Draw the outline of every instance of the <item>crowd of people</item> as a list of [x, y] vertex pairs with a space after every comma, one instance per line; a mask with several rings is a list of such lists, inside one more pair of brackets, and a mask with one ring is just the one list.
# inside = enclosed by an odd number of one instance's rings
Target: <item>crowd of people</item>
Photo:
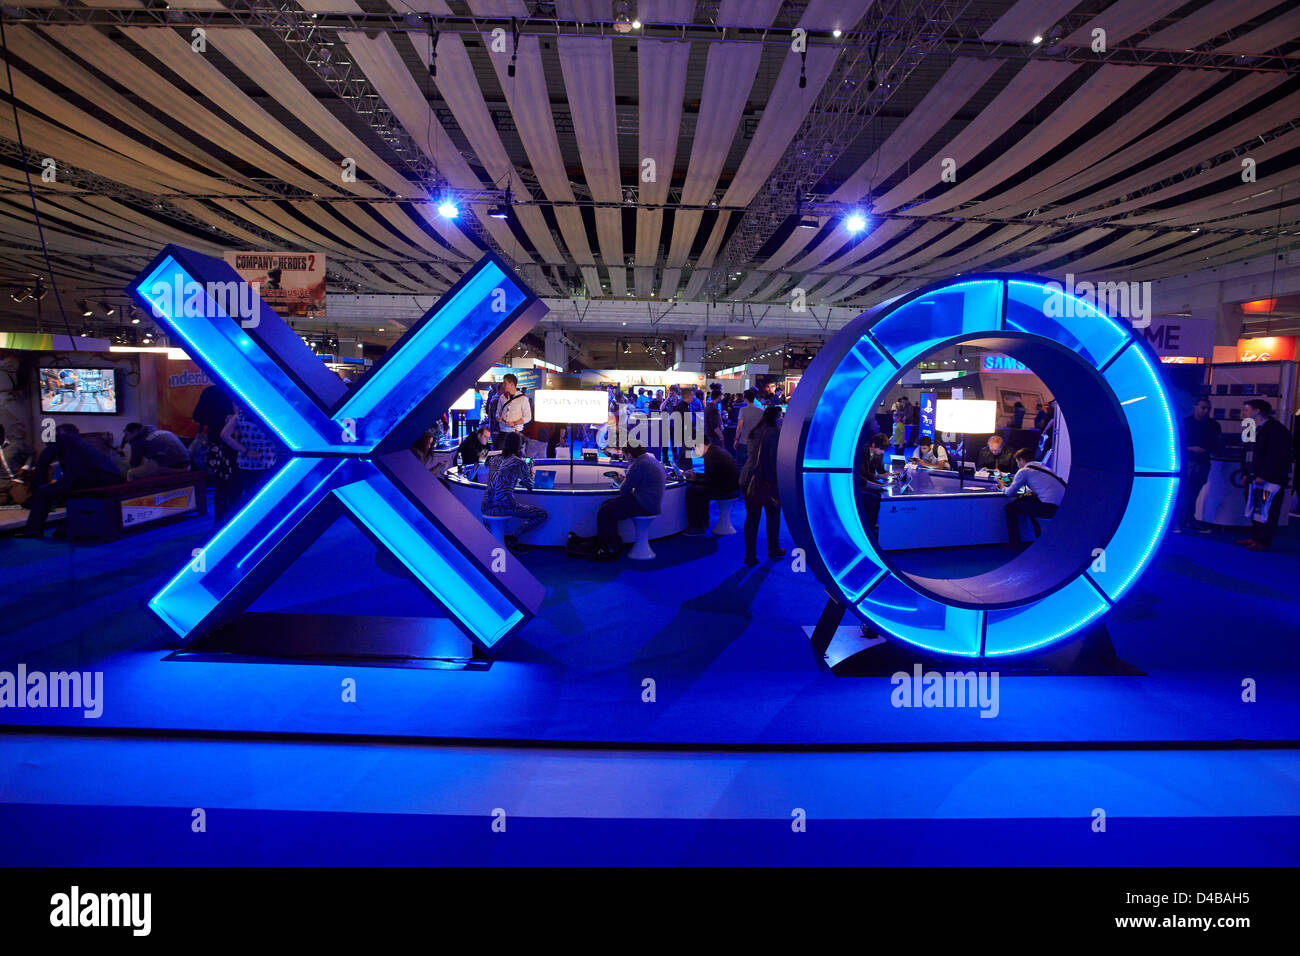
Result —
[[[608, 451], [625, 459], [617, 494], [601, 506], [592, 545], [598, 559], [611, 559], [624, 551], [617, 524], [628, 517], [659, 514], [669, 470], [686, 480], [687, 536], [707, 534], [710, 502], [741, 499], [745, 505], [745, 564], [758, 564], [760, 526], [764, 526], [768, 558], [782, 556], [777, 458], [785, 397], [776, 385], [749, 389], [732, 405], [717, 383], [707, 390], [673, 384], [661, 389], [606, 387], [611, 415]], [[190, 470], [206, 471], [213, 488], [213, 513], [218, 525], [259, 492], [283, 458], [277, 441], [254, 413], [239, 404], [219, 385], [204, 388], [192, 415], [198, 435], [188, 443], [170, 431], [148, 423], [129, 422], [116, 449], [87, 440], [71, 422], [60, 423], [38, 457], [16, 466], [0, 454], [0, 502], [30, 509], [22, 536], [43, 537], [50, 512], [73, 492]], [[512, 372], [491, 388], [477, 426], [458, 445], [449, 458], [464, 465], [487, 465], [482, 514], [517, 519], [505, 543], [517, 552], [526, 548], [521, 540], [548, 519], [545, 509], [518, 500], [515, 491], [533, 489], [532, 459], [553, 456], [572, 439], [583, 445], [596, 444], [597, 429], [559, 425], [538, 429], [530, 399]], [[1275, 416], [1268, 400], [1253, 397], [1243, 403], [1242, 474], [1251, 532], [1234, 543], [1251, 550], [1268, 550], [1276, 533], [1300, 442]], [[1068, 483], [1042, 460], [1050, 441], [1035, 448], [1013, 448], [996, 432], [972, 455], [975, 469], [997, 477], [1006, 496], [1008, 541], [1019, 544], [1019, 521], [1023, 516], [1033, 523], [1056, 514]], [[1173, 531], [1211, 533], [1209, 523], [1196, 520], [1197, 500], [1225, 443], [1208, 399], [1200, 398], [1182, 423], [1182, 478]], [[905, 394], [890, 406], [888, 431], [871, 419], [857, 469], [857, 483], [865, 526], [874, 534], [890, 470], [888, 457], [904, 452], [920, 411]], [[612, 427], [628, 412], [690, 415], [695, 441], [654, 449]], [[918, 438], [904, 469], [910, 491], [925, 492], [929, 473], [957, 468], [961, 459], [939, 438], [926, 435]], [[450, 426], [444, 415], [411, 450], [431, 465]], [[1037, 404], [1033, 424], [1047, 438], [1055, 418], [1052, 403]], [[1012, 429], [1024, 424], [1029, 412], [1018, 402], [1007, 424]], [[702, 449], [702, 471], [691, 468], [693, 455]]]

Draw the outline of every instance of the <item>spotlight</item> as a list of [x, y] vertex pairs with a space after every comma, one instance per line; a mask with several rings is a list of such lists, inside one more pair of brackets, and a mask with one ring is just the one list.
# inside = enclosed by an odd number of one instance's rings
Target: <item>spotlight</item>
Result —
[[509, 207], [503, 203], [499, 203], [490, 207], [488, 214], [490, 218], [501, 220], [506, 220], [509, 216]]
[[437, 205], [437, 210], [440, 216], [447, 219], [454, 219], [458, 217], [459, 211], [458, 206], [451, 199], [444, 199]]
[[105, 302], [101, 302], [101, 308], [106, 316], [111, 316], [115, 314], [116, 310], [112, 304]]
[[832, 32], [832, 36], [837, 39], [842, 36], [842, 32], [839, 28], [835, 28]]
[[89, 326], [83, 326], [79, 333], [79, 337], [85, 338], [91, 336], [91, 330]]
[[94, 313], [88, 301], [83, 298], [80, 302], [80, 306], [82, 310], [82, 317], [89, 317]]
[[819, 222], [816, 216], [801, 216], [798, 223], [798, 228], [803, 229], [815, 229], [819, 228]]
[[1041, 44], [1043, 40], [1042, 35], [1035, 35], [1032, 39], [1032, 43], [1035, 45]]
[[847, 215], [845, 222], [847, 231], [852, 234], [856, 234], [865, 230], [867, 226], [867, 221], [865, 215], [859, 211], [854, 211]]

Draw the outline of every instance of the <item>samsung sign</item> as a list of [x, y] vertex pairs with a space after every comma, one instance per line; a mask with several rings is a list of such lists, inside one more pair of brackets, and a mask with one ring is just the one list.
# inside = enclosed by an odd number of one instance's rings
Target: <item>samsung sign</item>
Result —
[[1026, 365], [1006, 355], [992, 353], [984, 355], [982, 369], [987, 372], [1016, 372], [1021, 373], [1029, 371]]

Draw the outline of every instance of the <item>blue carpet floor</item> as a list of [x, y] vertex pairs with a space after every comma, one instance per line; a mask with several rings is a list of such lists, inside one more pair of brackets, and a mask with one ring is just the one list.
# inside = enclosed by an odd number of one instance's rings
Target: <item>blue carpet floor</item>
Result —
[[[0, 661], [36, 669], [94, 668], [105, 673], [104, 713], [94, 721], [66, 711], [4, 710], [0, 722], [16, 725], [241, 732], [363, 734], [400, 737], [720, 746], [912, 745], [922, 743], [1289, 741], [1300, 737], [1300, 529], [1286, 529], [1273, 553], [1259, 554], [1232, 547], [1228, 535], [1167, 537], [1147, 574], [1106, 619], [1118, 653], [1147, 677], [1008, 677], [1001, 680], [999, 716], [984, 720], [972, 709], [895, 709], [888, 678], [837, 678], [816, 669], [802, 628], [815, 621], [825, 599], [814, 577], [782, 561], [747, 570], [741, 563], [741, 536], [665, 539], [654, 544], [659, 557], [648, 563], [591, 564], [551, 551], [533, 551], [523, 558], [549, 590], [541, 613], [508, 644], [487, 672], [308, 664], [167, 660], [170, 634], [145, 610], [144, 601], [206, 537], [211, 521], [194, 519], [100, 545], [10, 540], [0, 542], [5, 580]], [[392, 614], [424, 612], [429, 604], [344, 522], [321, 539], [256, 608]], [[358, 680], [358, 701], [342, 702], [339, 686], [347, 676]], [[1242, 702], [1242, 681], [1257, 682], [1257, 702]], [[323, 597], [313, 604], [298, 597], [305, 583]], [[654, 681], [655, 701], [643, 701], [644, 681]]]

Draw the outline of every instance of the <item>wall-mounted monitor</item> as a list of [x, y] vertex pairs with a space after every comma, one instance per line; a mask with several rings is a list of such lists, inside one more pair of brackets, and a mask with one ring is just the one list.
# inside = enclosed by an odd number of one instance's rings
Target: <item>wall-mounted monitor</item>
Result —
[[39, 368], [40, 403], [42, 413], [59, 414], [94, 414], [115, 415], [119, 413], [119, 406], [116, 370], [109, 368]]

